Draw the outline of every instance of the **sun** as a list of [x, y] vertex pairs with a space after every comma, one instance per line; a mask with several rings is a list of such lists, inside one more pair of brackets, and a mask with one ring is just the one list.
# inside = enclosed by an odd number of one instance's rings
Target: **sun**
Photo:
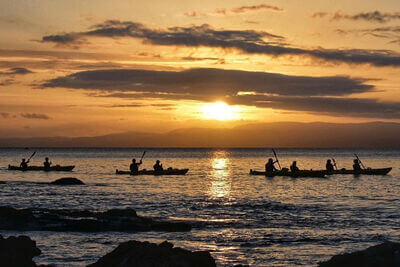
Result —
[[212, 103], [208, 103], [203, 106], [203, 110], [202, 117], [206, 119], [217, 120], [221, 121], [234, 120], [239, 118], [239, 109], [233, 106], [231, 106], [221, 101], [217, 101], [219, 102]]

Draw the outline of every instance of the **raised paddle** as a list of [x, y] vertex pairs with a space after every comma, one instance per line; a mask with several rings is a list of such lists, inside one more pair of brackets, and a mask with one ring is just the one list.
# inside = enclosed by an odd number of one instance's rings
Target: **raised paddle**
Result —
[[359, 158], [357, 154], [354, 154], [357, 159], [360, 163], [363, 168], [363, 169], [367, 169], [366, 168]]
[[338, 169], [337, 164], [335, 159], [333, 157], [332, 160], [334, 162], [334, 166], [337, 171]]
[[27, 162], [31, 161], [29, 160], [33, 158], [33, 157], [36, 153], [36, 151], [34, 151], [32, 155], [28, 158]]
[[141, 160], [141, 162], [144, 157], [146, 153], [146, 151], [144, 151], [142, 155]]
[[276, 163], [277, 162], [280, 169], [281, 170], [282, 170], [281, 166], [279, 162], [279, 160], [276, 153], [274, 149], [272, 148], [273, 153], [276, 159]]

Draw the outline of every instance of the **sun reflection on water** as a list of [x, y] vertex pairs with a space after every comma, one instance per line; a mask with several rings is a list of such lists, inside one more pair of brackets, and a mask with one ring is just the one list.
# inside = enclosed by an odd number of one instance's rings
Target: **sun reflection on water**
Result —
[[212, 198], [220, 198], [229, 197], [231, 190], [231, 181], [230, 172], [231, 172], [230, 168], [229, 153], [225, 151], [215, 151], [211, 159], [211, 163], [212, 169], [210, 176], [211, 183], [209, 193]]

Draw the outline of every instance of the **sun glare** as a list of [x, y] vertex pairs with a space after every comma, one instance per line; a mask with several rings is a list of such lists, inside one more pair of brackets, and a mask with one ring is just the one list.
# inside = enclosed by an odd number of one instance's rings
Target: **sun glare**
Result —
[[231, 106], [221, 101], [217, 101], [219, 102], [212, 103], [208, 103], [203, 106], [203, 112], [202, 117], [206, 119], [218, 120], [220, 121], [233, 120], [238, 118], [239, 116], [239, 109], [233, 106]]

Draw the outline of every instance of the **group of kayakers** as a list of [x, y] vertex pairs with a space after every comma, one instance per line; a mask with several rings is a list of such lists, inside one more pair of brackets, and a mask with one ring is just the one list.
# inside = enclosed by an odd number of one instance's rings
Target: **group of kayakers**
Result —
[[[265, 165], [265, 170], [268, 174], [279, 170], [275, 167], [275, 163], [278, 163], [278, 160], [275, 161], [270, 157]], [[139, 167], [142, 163], [142, 158], [138, 163], [134, 157], [129, 167], [131, 174], [137, 174], [139, 171]], [[332, 159], [328, 159], [326, 163], [326, 169], [327, 173], [332, 173], [335, 169], [337, 163], [332, 163]], [[361, 171], [360, 161], [359, 159], [353, 159], [353, 171]], [[154, 171], [159, 172], [163, 171], [163, 166], [158, 159], [154, 165], [153, 164]], [[300, 170], [297, 165], [297, 161], [293, 161], [290, 167], [290, 171], [294, 173]], [[23, 158], [19, 166], [23, 169], [27, 169], [30, 159], [27, 160]], [[43, 163], [44, 169], [50, 169], [52, 162], [50, 162], [48, 156]]]
[[[141, 161], [137, 161], [135, 160], [137, 159], [133, 158], [129, 168], [131, 173], [131, 174], [135, 174], [139, 173], [139, 167], [142, 163], [142, 159], [139, 160]], [[163, 166], [160, 161], [161, 160], [156, 160], [156, 163], [153, 165], [154, 171], [159, 172], [164, 171]], [[28, 164], [30, 161], [30, 159], [26, 160], [27, 159], [23, 158], [20, 164], [20, 167], [23, 169], [28, 169]], [[44, 170], [49, 170], [52, 164], [52, 162], [50, 162], [48, 157], [46, 157], [44, 163], [43, 161]]]
[[[279, 163], [278, 159], [275, 161], [271, 158], [270, 157], [265, 165], [265, 172], [267, 173], [271, 173], [279, 170], [275, 167], [275, 163]], [[329, 173], [333, 173], [335, 169], [335, 167], [337, 168], [336, 162], [334, 163], [333, 164], [331, 159], [328, 159], [326, 163], [326, 172]], [[357, 158], [353, 160], [353, 170], [356, 171], [361, 171], [360, 160]], [[293, 173], [300, 171], [300, 170], [297, 165], [297, 161], [293, 161], [290, 167], [290, 171]]]

